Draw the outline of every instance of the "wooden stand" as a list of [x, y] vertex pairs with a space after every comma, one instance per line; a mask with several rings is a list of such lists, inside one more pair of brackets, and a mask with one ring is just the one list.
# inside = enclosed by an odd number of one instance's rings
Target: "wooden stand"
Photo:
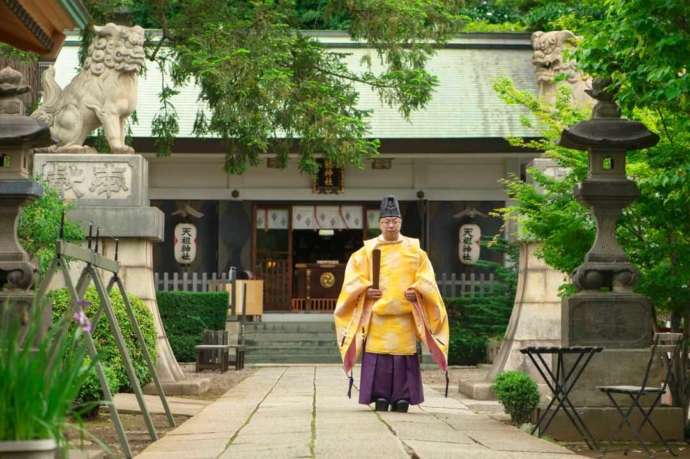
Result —
[[[232, 311], [232, 315], [240, 316], [243, 313], [242, 306], [245, 302], [243, 295], [246, 287], [246, 308], [245, 315], [254, 319], [260, 319], [263, 314], [263, 298], [264, 280], [236, 280], [235, 295], [236, 311]], [[225, 284], [225, 288], [231, 296], [232, 294], [232, 284]], [[232, 300], [231, 298], [229, 306], [232, 306]]]

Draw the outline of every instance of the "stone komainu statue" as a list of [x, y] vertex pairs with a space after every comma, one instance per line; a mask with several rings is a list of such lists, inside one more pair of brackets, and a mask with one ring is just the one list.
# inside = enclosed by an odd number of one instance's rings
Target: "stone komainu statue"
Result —
[[134, 153], [133, 149], [125, 144], [126, 118], [136, 109], [137, 99], [138, 76], [144, 65], [144, 29], [138, 26], [126, 27], [108, 23], [106, 26], [95, 26], [96, 37], [88, 50], [88, 54], [81, 72], [62, 90], [54, 80], [55, 72], [52, 66], [46, 70], [42, 80], [43, 103], [31, 116], [43, 121], [50, 126], [51, 133], [58, 141], [58, 145], [53, 149], [57, 152], [86, 152], [92, 149], [82, 146], [89, 133], [100, 126], [102, 126], [112, 153]]
[[532, 62], [535, 68], [540, 99], [552, 105], [556, 99], [557, 84], [556, 77], [562, 74], [566, 76], [565, 81], [569, 84], [572, 92], [572, 99], [575, 105], [582, 108], [592, 106], [592, 99], [584, 92], [591, 84], [591, 80], [580, 73], [576, 68], [574, 61], [568, 59], [564, 55], [564, 50], [576, 48], [577, 42], [577, 36], [568, 30], [544, 32], [539, 31], [532, 34], [533, 56]]

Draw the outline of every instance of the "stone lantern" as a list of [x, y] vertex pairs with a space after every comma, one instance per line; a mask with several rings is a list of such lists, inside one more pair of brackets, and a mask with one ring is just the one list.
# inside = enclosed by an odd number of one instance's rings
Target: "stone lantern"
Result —
[[564, 345], [600, 345], [609, 348], [640, 348], [649, 346], [651, 342], [651, 308], [646, 298], [632, 291], [640, 274], [630, 262], [615, 237], [616, 223], [625, 207], [639, 197], [639, 190], [636, 184], [626, 177], [626, 151], [650, 147], [658, 143], [659, 137], [639, 122], [620, 118], [620, 112], [613, 99], [604, 89], [610, 82], [605, 80], [596, 80], [588, 92], [597, 102], [593, 110], [592, 119], [577, 124], [563, 131], [559, 144], [565, 147], [589, 151], [589, 169], [587, 178], [574, 189], [574, 196], [591, 210], [596, 220], [596, 238], [583, 263], [574, 273], [573, 278], [578, 293], [565, 300], [563, 309], [562, 336]]
[[[574, 188], [574, 196], [591, 210], [596, 222], [596, 237], [582, 264], [573, 272], [573, 279], [577, 292], [562, 301], [562, 345], [567, 346], [601, 346], [605, 349], [593, 358], [573, 389], [569, 398], [596, 439], [610, 439], [621, 419], [608, 400], [596, 387], [604, 385], [640, 385], [646, 370], [653, 331], [651, 308], [648, 298], [633, 291], [640, 274], [629, 261], [616, 238], [616, 225], [623, 209], [640, 196], [638, 186], [626, 177], [625, 167], [627, 151], [651, 147], [658, 142], [659, 137], [647, 129], [642, 123], [622, 118], [611, 94], [605, 92], [611, 81], [594, 80], [589, 93], [597, 102], [593, 109], [592, 119], [581, 122], [563, 131], [559, 143], [564, 147], [587, 151], [589, 156], [589, 171], [586, 179]], [[666, 439], [683, 439], [683, 411], [680, 407], [662, 406], [653, 411], [652, 420]], [[550, 435], [560, 440], [572, 440], [580, 438], [560, 411], [549, 428]], [[661, 372], [652, 367], [648, 384], [652, 386], [658, 383]], [[640, 434], [646, 438], [651, 438], [647, 427]], [[643, 398], [640, 403], [647, 407], [650, 401]]]
[[32, 285], [34, 268], [28, 256], [19, 243], [16, 232], [18, 216], [22, 206], [31, 200], [41, 196], [43, 191], [40, 185], [31, 179], [32, 148], [53, 144], [48, 126], [44, 123], [25, 115], [24, 105], [19, 96], [31, 90], [22, 81], [22, 74], [8, 66], [0, 71], [0, 302], [10, 300], [30, 304], [32, 296], [28, 290]]

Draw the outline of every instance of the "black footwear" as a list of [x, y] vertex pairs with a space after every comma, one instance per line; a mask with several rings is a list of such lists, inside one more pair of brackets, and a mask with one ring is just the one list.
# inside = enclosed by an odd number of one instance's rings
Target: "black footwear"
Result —
[[392, 407], [392, 411], [397, 412], [406, 413], [408, 410], [409, 406], [409, 402], [406, 400], [399, 400], [394, 403]]
[[379, 398], [375, 400], [375, 411], [388, 411], [389, 407], [389, 401], [383, 398]]

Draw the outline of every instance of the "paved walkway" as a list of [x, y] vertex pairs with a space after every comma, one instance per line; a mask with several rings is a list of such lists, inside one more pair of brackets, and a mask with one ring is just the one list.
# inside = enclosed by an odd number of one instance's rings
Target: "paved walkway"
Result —
[[425, 387], [425, 403], [420, 407], [411, 407], [409, 413], [379, 413], [356, 403], [357, 390], [351, 400], [346, 397], [347, 381], [341, 369], [333, 366], [293, 366], [262, 368], [189, 420], [143, 451], [138, 457], [143, 459], [244, 458], [487, 458], [570, 459], [580, 457], [557, 445], [537, 438], [469, 409], [462, 401], [444, 397], [429, 387]]

